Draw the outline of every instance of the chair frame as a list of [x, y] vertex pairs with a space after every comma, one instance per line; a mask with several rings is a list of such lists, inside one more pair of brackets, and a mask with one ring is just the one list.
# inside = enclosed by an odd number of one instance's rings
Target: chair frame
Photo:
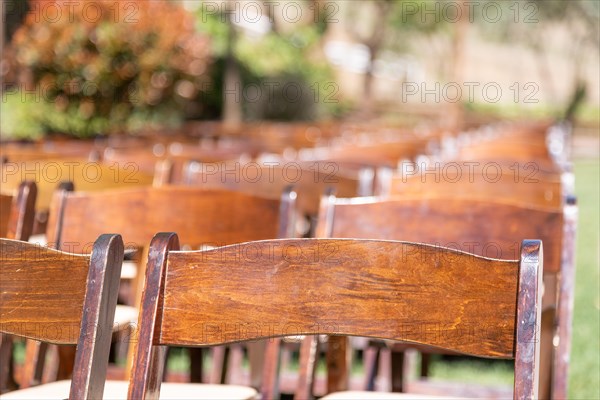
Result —
[[[484, 209], [497, 210], [501, 213], [503, 221], [526, 221], [539, 227], [545, 235], [552, 235], [556, 238], [545, 247], [548, 257], [543, 275], [546, 288], [543, 302], [545, 306], [543, 321], [551, 321], [541, 327], [543, 343], [542, 350], [551, 352], [541, 365], [541, 380], [540, 395], [558, 398], [565, 398], [567, 393], [568, 371], [572, 325], [573, 291], [575, 267], [575, 243], [577, 220], [576, 198], [568, 195], [561, 209], [553, 210], [488, 200], [451, 199], [446, 197], [376, 198], [337, 199], [333, 191], [328, 191], [322, 198], [319, 223], [317, 225], [317, 237], [365, 237], [366, 233], [358, 234], [352, 230], [359, 229], [360, 223], [350, 223], [350, 233], [335, 233], [336, 206], [347, 207], [344, 216], [358, 212], [362, 204], [374, 206], [381, 200], [383, 207], [398, 202], [396, 207], [403, 205], [417, 216], [420, 208], [426, 206], [428, 211], [444, 215], [452, 216], [452, 209], [467, 207], [475, 209], [470, 215], [481, 215]], [[327, 352], [331, 372], [328, 376], [328, 387], [330, 391], [346, 387], [347, 363], [344, 358], [346, 342], [334, 344], [342, 348], [338, 353]], [[403, 354], [393, 352], [392, 357], [392, 387], [394, 391], [403, 391]], [[487, 233], [487, 240], [505, 242], [502, 230], [494, 230]], [[389, 236], [394, 229], [390, 228], [384, 236], [368, 235], [372, 237], [386, 239], [402, 239], [402, 237]], [[389, 214], [389, 209], [377, 223], [384, 227]], [[410, 220], [404, 229], [407, 237], [411, 235]], [[475, 239], [471, 236], [475, 232], [465, 232], [469, 243]], [[447, 238], [456, 244], [456, 235], [450, 234]], [[510, 254], [502, 256], [503, 260], [517, 257]], [[472, 221], [476, 225], [484, 220], [479, 218]], [[373, 381], [367, 381], [367, 387], [372, 389]], [[311, 374], [311, 370], [301, 371], [305, 374]], [[431, 233], [432, 238], [440, 235], [437, 233]], [[418, 240], [425, 241], [422, 237], [418, 235]], [[421, 375], [426, 377], [427, 373], [422, 371]], [[315, 346], [309, 342], [306, 346]], [[535, 236], [531, 231], [528, 235]], [[561, 339], [555, 344], [556, 338]]]
[[[6, 227], [2, 226], [2, 230], [6, 229], [6, 238], [22, 241], [27, 241], [32, 234], [35, 217], [35, 204], [37, 193], [37, 187], [34, 181], [25, 181], [20, 184], [16, 196], [0, 194], [1, 213], [6, 213], [8, 207], [8, 214], [6, 220]], [[8, 335], [3, 335], [0, 339], [0, 393], [16, 387], [16, 381], [13, 375], [12, 357], [13, 345], [12, 338]]]
[[[0, 314], [2, 318], [3, 333], [14, 335], [56, 344], [77, 344], [74, 373], [72, 378], [69, 398], [73, 400], [78, 399], [93, 399], [102, 398], [106, 376], [110, 338], [106, 333], [111, 331], [114, 318], [123, 252], [123, 243], [120, 236], [103, 234], [96, 240], [91, 255], [83, 256], [40, 247], [30, 243], [5, 239], [1, 239], [3, 259], [2, 267], [3, 281], [8, 283], [13, 276], [17, 280], [20, 276], [19, 272], [24, 266], [27, 270], [27, 260], [33, 258], [44, 261], [49, 275], [55, 274], [50, 267], [53, 263], [64, 272], [76, 263], [88, 265], [81, 318], [79, 320], [79, 331], [76, 337], [69, 335], [53, 337], [43, 330], [38, 330], [34, 333], [25, 327], [24, 321], [35, 324], [46, 324], [45, 316], [35, 298], [30, 298], [27, 293], [21, 296], [3, 290], [2, 297], [6, 296], [0, 304]], [[52, 292], [48, 291], [39, 295], [52, 296]], [[20, 306], [22, 311], [15, 313], [11, 311]], [[74, 318], [64, 315], [65, 321]]]
[[[135, 361], [130, 380], [128, 399], [159, 399], [166, 345], [198, 345], [202, 346], [297, 334], [308, 334], [303, 325], [315, 322], [314, 316], [308, 314], [292, 318], [297, 325], [282, 332], [251, 332], [242, 330], [241, 334], [210, 339], [205, 335], [195, 336], [199, 329], [186, 325], [184, 337], [178, 332], [169, 332], [164, 324], [176, 317], [166, 315], [177, 309], [163, 308], [163, 303], [171, 296], [168, 269], [178, 264], [180, 272], [184, 266], [192, 264], [194, 269], [185, 268], [186, 274], [213, 269], [222, 268], [223, 264], [239, 262], [242, 270], [266, 271], [286, 263], [283, 255], [272, 254], [267, 261], [252, 265], [252, 261], [240, 261], [235, 255], [239, 247], [243, 254], [244, 249], [257, 245], [278, 247], [286, 244], [304, 246], [313, 254], [319, 246], [336, 244], [361, 247], [358, 254], [364, 254], [369, 245], [385, 246], [376, 255], [391, 258], [389, 248], [394, 246], [410, 245], [422, 250], [453, 253], [464, 262], [467, 258], [474, 262], [491, 262], [515, 265], [518, 270], [515, 279], [516, 296], [514, 330], [514, 335], [503, 336], [515, 341], [510, 346], [508, 358], [515, 359], [515, 376], [514, 399], [530, 399], [537, 398], [539, 368], [539, 324], [541, 320], [541, 272], [543, 261], [541, 241], [529, 240], [522, 242], [520, 261], [504, 261], [489, 259], [438, 247], [401, 242], [347, 239], [290, 239], [244, 243], [239, 245], [224, 247], [205, 252], [179, 252], [179, 239], [175, 233], [159, 233], [153, 238], [147, 267], [145, 286], [140, 313], [140, 332], [135, 354]], [[364, 320], [362, 325], [341, 330], [347, 334], [359, 334], [371, 329], [381, 338], [399, 338], [402, 333], [391, 333], [393, 328], [376, 326]], [[318, 334], [336, 334], [338, 329], [326, 325], [319, 328]], [[417, 339], [433, 345], [440, 345], [445, 340], [439, 336], [434, 339]], [[335, 279], [327, 276], [316, 278], [311, 277], [307, 280], [313, 283]], [[481, 350], [488, 357], [498, 356], [504, 353]], [[351, 269], [348, 264], [338, 264], [337, 272], [344, 268]], [[216, 321], [198, 321], [195, 317], [189, 316], [197, 323], [216, 323]], [[324, 261], [318, 259], [318, 267], [325, 267]], [[408, 266], [412, 261], [402, 259]], [[263, 399], [272, 399], [263, 393]], [[293, 265], [300, 269], [302, 263]], [[176, 260], [172, 260], [173, 254], [177, 254]], [[250, 285], [259, 283], [249, 281]]]

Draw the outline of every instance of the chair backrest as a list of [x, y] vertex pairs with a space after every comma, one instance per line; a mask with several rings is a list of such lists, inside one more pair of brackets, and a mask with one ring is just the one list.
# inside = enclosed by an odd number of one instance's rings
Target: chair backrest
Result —
[[287, 239], [244, 243], [206, 251], [180, 252], [176, 233], [156, 235], [152, 242], [140, 315], [140, 332], [128, 396], [137, 399], [158, 398], [166, 346], [207, 346], [274, 337], [317, 334], [354, 335], [404, 341], [439, 347], [475, 356], [515, 359], [515, 398], [535, 398], [537, 389], [542, 255], [542, 246], [540, 241], [523, 241], [520, 261], [507, 261], [485, 258], [445, 248], [406, 242], [351, 239]]
[[1, 179], [3, 190], [15, 190], [23, 180], [34, 180], [38, 187], [38, 194], [36, 204], [36, 210], [41, 211], [49, 208], [53, 194], [57, 185], [62, 182], [72, 181], [79, 190], [100, 191], [112, 188], [144, 186], [148, 186], [152, 184], [154, 178], [141, 172], [134, 162], [108, 164], [73, 158], [66, 158], [62, 159], [51, 159], [22, 162], [8, 162], [1, 165]]
[[47, 236], [48, 242], [58, 248], [79, 251], [97, 235], [106, 230], [119, 232], [127, 245], [142, 248], [148, 244], [156, 231], [170, 229], [179, 231], [184, 243], [196, 249], [203, 245], [218, 246], [253, 240], [270, 239], [287, 236], [293, 224], [293, 205], [295, 194], [290, 188], [276, 198], [256, 196], [230, 191], [178, 186], [146, 187], [130, 189], [108, 190], [101, 192], [76, 192], [60, 191], [55, 194], [50, 214]]
[[288, 185], [293, 185], [297, 193], [297, 206], [299, 211], [305, 215], [316, 216], [318, 211], [320, 196], [327, 187], [335, 187], [338, 193], [351, 197], [368, 195], [372, 194], [374, 174], [372, 170], [364, 169], [360, 171], [345, 171], [333, 162], [323, 162], [303, 163], [278, 161], [252, 162], [242, 163], [238, 162], [208, 163], [192, 163], [188, 166], [184, 180], [185, 184], [199, 187], [216, 188], [224, 188], [254, 194], [260, 194], [270, 196], [278, 196]]
[[63, 252], [20, 241], [0, 239], [2, 289], [0, 293], [0, 332], [55, 344], [77, 344], [77, 350], [70, 394], [70, 399], [93, 399], [102, 398], [108, 360], [110, 341], [116, 305], [123, 252], [123, 244], [119, 235], [102, 235], [95, 242], [90, 256]]
[[508, 169], [497, 163], [470, 162], [465, 161], [442, 164], [435, 164], [425, 169], [415, 170], [411, 168], [407, 171], [398, 171], [394, 173], [384, 170], [378, 170], [375, 194], [382, 196], [401, 195], [405, 196], [420, 195], [446, 196], [460, 198], [498, 199], [504, 201], [526, 204], [535, 207], [559, 208], [562, 204], [563, 195], [560, 177], [545, 179], [538, 175], [530, 175], [534, 170], [524, 173], [520, 167], [516, 170]]
[[19, 186], [15, 195], [0, 193], [0, 237], [5, 238], [27, 241], [32, 233], [35, 216], [35, 204], [37, 193], [37, 187], [34, 181], [24, 181]]
[[386, 240], [412, 240], [460, 250], [486, 257], [508, 260], [518, 259], [521, 240], [532, 237], [539, 238], [544, 242], [544, 272], [556, 273], [560, 270], [564, 223], [564, 210], [537, 208], [494, 200], [455, 198], [448, 196], [391, 197], [339, 198], [330, 193], [323, 196], [316, 231], [316, 237], [381, 239]]

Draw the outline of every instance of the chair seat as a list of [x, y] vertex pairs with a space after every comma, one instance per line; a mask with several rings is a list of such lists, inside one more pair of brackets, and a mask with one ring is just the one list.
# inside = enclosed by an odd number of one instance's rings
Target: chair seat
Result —
[[[160, 399], [197, 400], [244, 400], [255, 399], [258, 393], [252, 388], [243, 386], [229, 385], [205, 384], [163, 383], [161, 386]], [[5, 400], [39, 400], [62, 399], [68, 398], [70, 389], [70, 380], [63, 380], [26, 389], [11, 392], [1, 395], [0, 399]], [[108, 400], [119, 400], [127, 398], [128, 386], [128, 381], [107, 381], [105, 387], [103, 399]]]
[[133, 261], [127, 260], [125, 260], [122, 265], [121, 275], [121, 279], [133, 280], [136, 277], [138, 268], [137, 263]]
[[395, 393], [385, 392], [363, 391], [343, 391], [332, 393], [321, 398], [321, 400], [390, 400], [425, 399], [456, 399], [453, 397], [447, 397], [433, 396], [410, 393]]
[[115, 312], [115, 315], [113, 328], [113, 332], [116, 332], [130, 326], [137, 321], [138, 315], [138, 309], [134, 307], [123, 305], [117, 305]]

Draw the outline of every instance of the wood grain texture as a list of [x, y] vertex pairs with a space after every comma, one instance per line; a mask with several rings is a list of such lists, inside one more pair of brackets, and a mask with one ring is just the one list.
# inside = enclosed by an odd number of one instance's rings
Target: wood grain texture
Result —
[[[230, 246], [203, 252], [170, 252], [168, 257], [160, 335], [155, 343], [169, 345], [214, 345], [252, 339], [315, 333], [353, 335], [408, 341], [446, 348], [473, 355], [513, 358], [518, 262], [486, 259], [447, 249], [402, 242], [361, 240], [305, 239], [264, 241]], [[462, 279], [466, 274], [473, 278], [468, 280]], [[441, 298], [445, 307], [439, 307]]]
[[[2, 290], [0, 294], [0, 331], [48, 343], [77, 345], [69, 399], [90, 399], [102, 398], [119, 283], [123, 252], [123, 243], [119, 235], [101, 235], [95, 243], [91, 255], [79, 255], [41, 247], [27, 242], [0, 239]], [[31, 375], [39, 375], [43, 361], [39, 346], [28, 346], [28, 351], [33, 350], [32, 358], [41, 357], [30, 365]], [[30, 385], [28, 380], [24, 386]]]
[[507, 171], [492, 164], [489, 168], [485, 165], [481, 165], [472, 172], [459, 164], [458, 170], [453, 168], [444, 171], [444, 166], [432, 167], [430, 172], [387, 175], [378, 171], [375, 195], [397, 195], [408, 196], [417, 195], [444, 196], [461, 198], [498, 200], [530, 205], [534, 207], [559, 208], [562, 204], [562, 190], [560, 180], [551, 180], [545, 181], [534, 176], [530, 179], [523, 175], [515, 177], [515, 171]]
[[419, 242], [453, 248], [487, 257], [511, 260], [519, 259], [521, 241], [528, 238], [540, 238], [544, 243], [544, 273], [560, 271], [563, 234], [563, 211], [518, 205], [495, 200], [485, 200], [459, 199], [444, 195], [436, 197], [431, 196], [354, 199], [335, 198], [330, 194], [323, 196], [320, 216], [317, 226], [317, 231], [322, 233], [321, 237], [402, 240], [410, 239]]
[[[34, 209], [37, 190], [35, 183], [30, 181], [25, 181], [20, 184], [16, 196], [4, 195], [0, 195], [0, 229], [1, 237], [23, 241], [27, 241], [32, 233], [35, 215], [35, 209]], [[11, 336], [3, 334], [0, 337], [0, 394], [8, 389], [16, 387], [16, 380], [13, 374], [13, 341]], [[0, 289], [2, 287], [0, 277]]]
[[202, 245], [216, 246], [252, 240], [275, 238], [278, 232], [281, 192], [277, 198], [266, 198], [222, 190], [205, 190], [198, 188], [170, 186], [155, 188], [144, 188], [113, 190], [96, 193], [69, 193], [65, 195], [61, 222], [58, 219], [61, 200], [55, 199], [50, 217], [49, 226], [54, 227], [61, 223], [60, 237], [56, 236], [55, 230], [48, 229], [48, 243], [60, 242], [63, 249], [76, 252], [89, 246], [95, 236], [107, 230], [120, 233], [126, 245], [141, 248], [147, 246], [155, 232], [166, 231], [179, 232], [183, 244], [197, 248]]
[[372, 194], [373, 182], [373, 174], [345, 170], [333, 162], [323, 162], [305, 163], [278, 161], [261, 163], [252, 162], [242, 163], [193, 164], [189, 166], [184, 184], [200, 187], [229, 189], [257, 195], [276, 197], [288, 186], [293, 185], [298, 195], [297, 204], [299, 211], [305, 215], [316, 216], [318, 210], [320, 196], [327, 187], [335, 187], [340, 194], [349, 197]]
[[5, 239], [0, 239], [0, 248], [2, 256], [0, 271], [2, 278], [2, 290], [0, 294], [0, 319], [2, 323], [2, 332], [57, 344], [76, 344], [80, 327], [90, 256], [67, 253], [23, 242]]
[[0, 193], [0, 237], [6, 237], [9, 223], [10, 219], [13, 199], [13, 196], [9, 194]]
[[[551, 372], [552, 342], [554, 335], [553, 321], [562, 318], [555, 316], [558, 302], [556, 286], [560, 279], [559, 272], [562, 267], [564, 217], [562, 211], [522, 206], [496, 201], [473, 200], [438, 197], [405, 198], [398, 196], [392, 198], [350, 199], [336, 199], [331, 193], [323, 196], [321, 208], [322, 212], [317, 227], [317, 232], [335, 237], [375, 238], [401, 240], [408, 237], [420, 242], [450, 247], [484, 256], [510, 260], [519, 258], [519, 246], [522, 240], [533, 237], [540, 238], [544, 243], [544, 281], [545, 285], [543, 306], [551, 312], [544, 314], [545, 325], [542, 338], [545, 342], [544, 363], [540, 366], [543, 377], [542, 383], [561, 379], [557, 374]], [[542, 393], [549, 393], [549, 385], [544, 384]]]
[[36, 210], [47, 210], [50, 205], [55, 188], [61, 181], [73, 181], [78, 190], [89, 191], [101, 191], [111, 188], [145, 186], [151, 185], [153, 180], [152, 175], [142, 173], [134, 162], [122, 164], [116, 163], [111, 165], [79, 158], [64, 158], [60, 159], [51, 159], [21, 162], [7, 162], [0, 167], [3, 190], [11, 190], [16, 189], [22, 180], [31, 180], [37, 183], [38, 191]]

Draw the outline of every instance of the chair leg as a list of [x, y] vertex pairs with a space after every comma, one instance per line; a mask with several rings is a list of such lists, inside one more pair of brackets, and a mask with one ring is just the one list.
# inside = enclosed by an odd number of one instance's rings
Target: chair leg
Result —
[[203, 348], [190, 348], [188, 349], [190, 360], [190, 382], [195, 383], [203, 383], [203, 359], [204, 353]]
[[279, 387], [277, 379], [279, 375], [280, 365], [280, 351], [282, 346], [282, 342], [280, 338], [271, 338], [266, 342], [265, 361], [263, 373], [263, 379], [260, 391], [262, 395], [262, 400], [271, 400], [275, 398], [279, 398]]
[[229, 355], [229, 346], [216, 346], [211, 349], [212, 351], [212, 365], [211, 370], [210, 383], [215, 384], [224, 384], [226, 379], [227, 371], [227, 366]]
[[74, 366], [76, 351], [76, 346], [58, 346], [58, 361], [57, 380], [70, 379], [72, 375]]
[[375, 381], [377, 376], [378, 370], [378, 366], [380, 355], [380, 349], [373, 346], [367, 345], [363, 351], [363, 362], [365, 374], [365, 389], [368, 391], [375, 391]]
[[333, 336], [329, 336], [327, 353], [326, 357], [327, 365], [327, 393], [347, 390], [350, 376], [350, 354], [351, 348], [347, 337], [331, 335]]
[[13, 359], [13, 338], [9, 335], [2, 334], [0, 337], [0, 394], [18, 388], [17, 384], [14, 378]]
[[402, 392], [404, 389], [404, 361], [405, 355], [404, 351], [391, 351], [391, 380], [392, 392]]
[[21, 377], [20, 386], [21, 389], [27, 388], [41, 383], [44, 369], [44, 363], [48, 346], [47, 344], [38, 342], [33, 340], [26, 340], [26, 345], [25, 360]]
[[554, 351], [553, 339], [555, 330], [554, 329], [555, 325], [554, 320], [555, 314], [555, 310], [551, 309], [545, 311], [542, 315], [542, 325], [540, 335], [540, 365], [539, 388], [539, 399], [550, 399], [550, 392], [552, 381], [552, 363]]
[[299, 374], [297, 388], [293, 398], [300, 399], [304, 399], [308, 400], [314, 398], [314, 381], [315, 379], [319, 337], [315, 335], [307, 335], [300, 344], [299, 367]]
[[249, 363], [250, 375], [250, 386], [256, 388], [260, 388], [261, 384], [262, 376], [265, 364], [265, 354], [267, 343], [264, 339], [260, 341], [248, 343], [246, 347], [247, 349]]
[[431, 354], [427, 353], [421, 353], [420, 378], [426, 378], [428, 377], [430, 372], [431, 358]]

